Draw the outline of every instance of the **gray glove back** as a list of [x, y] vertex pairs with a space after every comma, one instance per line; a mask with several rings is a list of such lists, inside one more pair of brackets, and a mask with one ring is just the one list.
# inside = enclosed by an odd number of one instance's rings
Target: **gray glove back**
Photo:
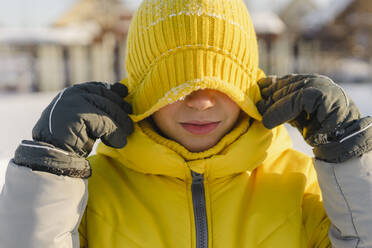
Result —
[[[360, 118], [360, 113], [357, 107], [353, 102], [340, 87], [327, 77], [315, 74], [301, 75], [290, 74], [281, 78], [271, 77], [263, 79], [258, 82], [263, 99], [257, 103], [257, 108], [263, 116], [263, 125], [269, 129], [287, 122], [299, 130], [308, 144], [315, 148], [314, 151], [316, 157], [321, 149], [323, 154], [324, 152], [322, 148], [337, 143], [352, 132], [359, 130], [367, 125], [370, 119], [364, 120]], [[350, 157], [339, 154], [332, 156], [329, 154], [318, 155], [324, 160], [334, 162], [340, 161]], [[340, 147], [339, 152], [344, 154], [345, 150]], [[329, 151], [336, 152], [330, 148]]]
[[44, 111], [32, 131], [33, 139], [51, 144], [66, 151], [73, 152], [80, 156], [85, 157], [91, 152], [94, 143], [96, 139], [101, 138], [102, 142], [110, 147], [120, 148], [126, 146], [126, 137], [133, 132], [133, 124], [128, 114], [132, 113], [131, 106], [122, 99], [129, 93], [125, 85], [118, 83], [112, 85], [94, 82], [89, 83], [78, 84], [64, 90], [54, 99]]
[[89, 164], [85, 159], [91, 151], [96, 140], [100, 138], [104, 144], [117, 148], [121, 148], [125, 146], [127, 142], [127, 137], [134, 131], [133, 123], [128, 114], [132, 113], [132, 107], [122, 99], [129, 93], [125, 85], [118, 83], [111, 85], [106, 83], [92, 82], [87, 83], [77, 84], [65, 89], [58, 94], [43, 112], [40, 118], [33, 129], [32, 134], [34, 141], [23, 141], [16, 151], [14, 159], [17, 164], [29, 167], [35, 170], [46, 171], [54, 174], [75, 177], [89, 177], [91, 173]]

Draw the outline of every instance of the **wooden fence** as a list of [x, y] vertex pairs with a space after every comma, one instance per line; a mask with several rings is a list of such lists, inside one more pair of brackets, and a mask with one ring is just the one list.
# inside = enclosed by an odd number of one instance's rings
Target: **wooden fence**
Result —
[[[0, 79], [0, 90], [8, 89], [22, 91], [56, 91], [75, 83], [90, 81], [99, 81], [112, 82], [120, 80], [126, 76], [125, 65], [125, 41], [117, 41], [113, 34], [108, 33], [99, 42], [86, 46], [63, 46], [52, 44], [44, 44], [24, 46], [8, 45], [0, 45], [0, 74], [4, 75]], [[299, 42], [295, 50], [293, 41], [285, 35], [284, 35], [273, 41], [259, 39], [260, 65], [267, 75], [283, 75], [294, 72], [301, 73], [307, 73], [311, 72], [327, 74], [331, 71], [337, 59], [338, 58], [320, 51], [319, 46], [316, 42]]]

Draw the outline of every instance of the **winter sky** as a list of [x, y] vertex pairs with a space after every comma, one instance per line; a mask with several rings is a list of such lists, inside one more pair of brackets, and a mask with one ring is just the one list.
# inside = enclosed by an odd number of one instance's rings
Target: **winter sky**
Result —
[[[4, 0], [0, 0], [0, 26], [24, 27], [46, 26], [52, 22], [60, 16], [74, 4], [78, 0]], [[245, 0], [249, 5], [261, 10], [269, 8], [272, 9], [279, 9], [291, 0]], [[140, 2], [140, 0], [121, 0], [124, 2], [130, 3], [134, 9]], [[313, 0], [325, 6], [331, 1], [338, 1], [336, 0]]]

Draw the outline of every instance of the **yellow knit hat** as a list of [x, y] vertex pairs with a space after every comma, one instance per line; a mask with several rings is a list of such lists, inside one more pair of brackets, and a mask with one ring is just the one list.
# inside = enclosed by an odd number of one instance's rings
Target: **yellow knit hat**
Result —
[[179, 99], [196, 90], [208, 88], [218, 90], [226, 94], [239, 105], [242, 110], [255, 119], [260, 120], [261, 116], [257, 110], [255, 103], [261, 98], [256, 82], [264, 75], [258, 67], [258, 50], [256, 36], [251, 19], [245, 5], [242, 0], [144, 0], [134, 15], [128, 34], [126, 65], [128, 77], [122, 81], [129, 88], [129, 95], [127, 99], [133, 106], [132, 120], [137, 122], [149, 116], [161, 108]]

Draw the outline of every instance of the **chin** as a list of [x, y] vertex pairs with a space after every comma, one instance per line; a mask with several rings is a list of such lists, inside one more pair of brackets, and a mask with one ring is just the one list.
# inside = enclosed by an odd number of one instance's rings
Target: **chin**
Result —
[[217, 144], [217, 142], [216, 142], [212, 144], [206, 144], [202, 146], [184, 146], [191, 152], [202, 152], [207, 150], [211, 148]]

